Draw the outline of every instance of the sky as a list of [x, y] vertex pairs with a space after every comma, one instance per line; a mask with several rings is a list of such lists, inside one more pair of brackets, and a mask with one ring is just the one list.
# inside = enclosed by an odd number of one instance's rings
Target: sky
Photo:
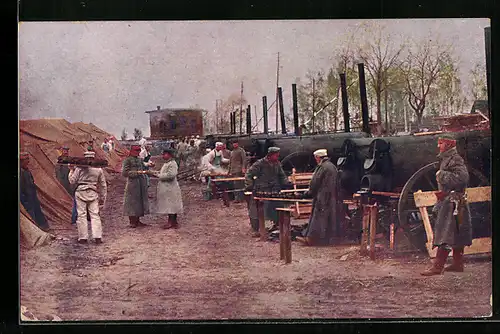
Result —
[[[216, 99], [226, 99], [232, 94], [239, 94], [242, 80], [244, 84], [244, 95], [251, 107], [256, 106], [258, 118], [262, 113], [262, 96], [267, 95], [268, 106], [275, 100], [277, 53], [280, 53], [280, 85], [283, 89], [284, 107], [288, 111], [291, 104], [291, 86], [310, 71], [327, 70], [333, 64], [340, 49], [352, 33], [361, 41], [368, 37], [359, 26], [367, 20], [291, 20], [287, 21], [167, 21], [21, 22], [19, 26], [19, 66], [20, 88], [20, 119], [63, 118], [69, 121], [91, 123], [119, 137], [123, 128], [131, 135], [135, 127], [141, 129], [145, 136], [149, 135], [149, 116], [144, 112], [157, 108], [178, 108], [198, 106], [209, 111], [215, 110]], [[424, 19], [378, 20], [394, 38], [395, 43], [426, 38], [439, 38], [454, 44], [454, 55], [459, 61], [460, 76], [467, 92], [470, 81], [467, 75], [476, 63], [485, 64], [484, 28], [490, 25], [489, 19]], [[270, 129], [276, 127], [274, 117], [269, 118]]]

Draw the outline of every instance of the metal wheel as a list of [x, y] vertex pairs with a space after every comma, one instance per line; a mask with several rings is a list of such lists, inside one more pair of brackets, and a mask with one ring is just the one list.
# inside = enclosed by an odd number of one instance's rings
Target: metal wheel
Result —
[[[435, 162], [425, 166], [412, 175], [403, 188], [400, 197], [398, 205], [398, 210], [399, 226], [402, 227], [413, 246], [421, 250], [425, 250], [426, 236], [419, 210], [415, 205], [414, 200], [413, 193], [418, 190], [427, 191], [437, 191], [438, 187], [435, 175], [439, 167], [439, 163]], [[489, 180], [478, 170], [471, 168], [469, 169], [470, 181], [468, 187], [477, 187], [489, 185]], [[471, 211], [473, 210], [471, 205]]]
[[301, 173], [306, 172], [312, 172], [316, 166], [316, 162], [313, 156], [310, 152], [302, 151], [294, 152], [290, 154], [281, 160], [281, 163], [285, 172], [291, 172], [294, 167], [297, 172]]

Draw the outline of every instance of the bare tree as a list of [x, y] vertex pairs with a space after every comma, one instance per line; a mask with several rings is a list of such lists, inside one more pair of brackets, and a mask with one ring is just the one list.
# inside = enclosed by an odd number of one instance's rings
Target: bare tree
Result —
[[479, 64], [478, 62], [470, 72], [472, 79], [471, 93], [475, 101], [476, 100], [483, 100], [487, 99], [486, 71], [484, 64]]
[[143, 136], [142, 131], [140, 129], [136, 128], [134, 128], [133, 133], [134, 139], [136, 140], [140, 140]]
[[127, 140], [128, 135], [125, 129], [125, 127], [122, 131], [121, 136], [121, 140], [123, 141]]
[[401, 67], [404, 73], [404, 77], [406, 82], [406, 88], [408, 95], [408, 101], [416, 116], [417, 128], [422, 124], [422, 119], [426, 105], [427, 98], [432, 86], [435, 84], [446, 62], [446, 58], [449, 56], [451, 45], [443, 46], [439, 42], [428, 40], [413, 44], [417, 47], [413, 50], [409, 49], [407, 56]]
[[388, 76], [389, 69], [397, 65], [401, 54], [406, 45], [402, 44], [396, 46], [393, 42], [393, 36], [385, 32], [385, 27], [379, 25], [375, 26], [370, 25], [365, 29], [369, 37], [363, 45], [359, 46], [357, 52], [358, 56], [365, 66], [369, 75], [368, 83], [372, 86], [376, 99], [377, 121], [380, 125], [382, 120], [381, 111], [382, 94], [385, 93], [386, 118], [387, 120], [387, 90], [391, 82]]

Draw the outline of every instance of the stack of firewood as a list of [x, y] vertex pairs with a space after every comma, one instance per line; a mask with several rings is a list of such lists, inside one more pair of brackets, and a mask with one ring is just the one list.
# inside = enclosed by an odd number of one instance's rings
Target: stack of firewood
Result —
[[96, 167], [100, 168], [109, 166], [108, 165], [108, 161], [107, 160], [99, 159], [84, 157], [79, 157], [61, 156], [60, 158], [59, 156], [57, 163], [60, 164], [69, 164], [79, 166], [85, 166]]

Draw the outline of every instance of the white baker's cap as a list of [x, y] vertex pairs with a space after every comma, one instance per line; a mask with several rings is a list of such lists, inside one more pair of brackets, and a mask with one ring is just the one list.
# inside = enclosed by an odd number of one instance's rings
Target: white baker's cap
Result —
[[324, 157], [328, 155], [326, 149], [320, 149], [316, 150], [313, 154], [316, 156], [320, 157]]

